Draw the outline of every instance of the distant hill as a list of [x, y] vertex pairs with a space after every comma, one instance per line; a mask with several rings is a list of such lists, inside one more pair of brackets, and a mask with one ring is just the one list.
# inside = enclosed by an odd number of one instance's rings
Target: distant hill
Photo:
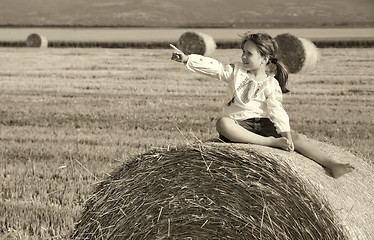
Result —
[[0, 0], [0, 25], [31, 26], [131, 26], [194, 27], [246, 27], [251, 26], [274, 27], [327, 27], [336, 26], [374, 26], [374, 0], [368, 0], [248, 0], [106, 0]]

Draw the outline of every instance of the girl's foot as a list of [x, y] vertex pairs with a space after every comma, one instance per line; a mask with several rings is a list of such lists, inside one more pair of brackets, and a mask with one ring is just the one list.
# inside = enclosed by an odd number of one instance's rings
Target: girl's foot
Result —
[[288, 139], [284, 137], [275, 138], [273, 137], [269, 137], [271, 144], [270, 142], [270, 146], [275, 147], [281, 148], [288, 151], [289, 149], [289, 144], [290, 146]]
[[341, 176], [354, 170], [354, 167], [347, 163], [347, 164], [336, 163], [331, 169], [330, 168], [332, 176], [335, 178], [339, 178]]

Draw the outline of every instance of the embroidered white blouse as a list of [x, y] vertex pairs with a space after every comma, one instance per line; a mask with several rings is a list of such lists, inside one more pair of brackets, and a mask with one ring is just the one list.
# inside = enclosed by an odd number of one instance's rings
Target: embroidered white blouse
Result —
[[223, 116], [229, 117], [237, 120], [241, 120], [258, 117], [265, 118], [269, 118], [274, 124], [278, 133], [290, 131], [289, 117], [282, 105], [282, 93], [278, 82], [274, 77], [270, 76], [259, 82], [254, 79], [252, 75], [247, 73], [247, 71], [243, 68], [242, 63], [228, 64], [223, 64], [214, 59], [194, 54], [190, 54], [186, 66], [189, 70], [219, 79], [228, 83], [226, 96], [223, 107]]

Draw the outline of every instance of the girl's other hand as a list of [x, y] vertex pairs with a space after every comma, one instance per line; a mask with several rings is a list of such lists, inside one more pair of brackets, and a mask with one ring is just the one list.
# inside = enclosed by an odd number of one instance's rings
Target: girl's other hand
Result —
[[290, 151], [294, 151], [294, 145], [292, 137], [291, 132], [283, 132], [282, 131], [281, 136], [287, 138], [289, 143], [289, 146], [287, 150]]
[[288, 139], [290, 144], [289, 147], [289, 151], [292, 151], [290, 152], [294, 151], [294, 144], [292, 138]]

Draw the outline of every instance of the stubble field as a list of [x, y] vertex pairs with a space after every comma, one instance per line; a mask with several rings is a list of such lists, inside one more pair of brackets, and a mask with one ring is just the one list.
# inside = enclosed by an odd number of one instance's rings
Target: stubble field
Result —
[[[164, 148], [181, 145], [199, 139], [203, 141], [217, 136], [214, 124], [220, 113], [222, 98], [225, 92], [225, 83], [189, 72], [184, 66], [170, 60], [171, 50], [163, 49], [46, 49], [0, 48], [0, 238], [11, 239], [66, 239], [77, 221], [84, 204], [95, 184], [110, 174], [112, 170], [132, 156], [154, 148]], [[314, 139], [343, 147], [373, 163], [374, 107], [374, 49], [328, 49], [320, 49], [321, 59], [316, 71], [290, 75], [289, 84], [290, 93], [284, 96], [284, 105], [290, 116], [292, 128]], [[240, 60], [241, 51], [232, 49], [218, 49], [213, 57], [227, 63]]]

